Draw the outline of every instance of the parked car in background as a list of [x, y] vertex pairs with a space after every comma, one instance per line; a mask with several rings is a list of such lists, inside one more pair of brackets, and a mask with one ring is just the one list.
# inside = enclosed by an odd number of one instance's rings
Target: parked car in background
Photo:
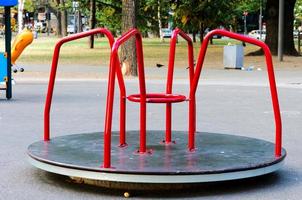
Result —
[[264, 40], [265, 40], [266, 36], [266, 30], [262, 30], [262, 32], [259, 30], [253, 30], [247, 35], [249, 36], [256, 39], [261, 40], [259, 39]]
[[73, 24], [69, 24], [67, 27], [67, 33], [70, 34], [74, 34], [76, 32], [75, 27], [75, 25]]
[[[209, 32], [213, 30], [214, 29], [206, 28], [204, 32], [204, 36], [208, 34]], [[216, 39], [220, 39], [223, 37], [220, 35], [215, 35], [211, 38]], [[222, 26], [218, 26], [220, 27], [216, 27], [219, 29], [226, 29]]]
[[300, 38], [302, 38], [302, 32], [297, 31], [299, 30], [294, 30], [293, 33], [294, 38], [298, 38], [298, 34], [300, 33]]
[[162, 29], [163, 35], [163, 37], [166, 38], [171, 38], [172, 34], [172, 30], [168, 28], [164, 28]]

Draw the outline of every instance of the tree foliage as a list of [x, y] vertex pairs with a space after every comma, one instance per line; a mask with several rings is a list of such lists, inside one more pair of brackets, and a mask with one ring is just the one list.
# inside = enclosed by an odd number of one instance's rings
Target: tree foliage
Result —
[[302, 26], [302, 0], [297, 0], [296, 3], [294, 10], [295, 20], [295, 26], [297, 26], [295, 27]]
[[[278, 51], [278, 29], [279, 7], [279, 1], [271, 0], [267, 0], [266, 3], [265, 8], [266, 32], [266, 37], [265, 42], [269, 47], [273, 55], [277, 55]], [[283, 48], [283, 53], [286, 55], [297, 56], [298, 54], [295, 48], [294, 41], [293, 33], [294, 11], [296, 0], [286, 0], [284, 6], [284, 26], [283, 41], [284, 41]], [[263, 52], [260, 48], [260, 50], [251, 53], [251, 55], [258, 55], [263, 54]]]
[[221, 26], [228, 27], [233, 24], [235, 13], [234, 15], [234, 10], [235, 4], [238, 0], [198, 0], [191, 1], [187, 0], [185, 1], [174, 1], [172, 7], [175, 14], [174, 18], [176, 26], [179, 26], [188, 31], [195, 32], [200, 32], [201, 41], [205, 31], [207, 27], [211, 29]]
[[[254, 27], [249, 28], [257, 28], [257, 22], [259, 14], [260, 2], [262, 2], [264, 20], [267, 26], [267, 32], [268, 36], [266, 41], [275, 52], [276, 43], [277, 25], [276, 21], [279, 16], [273, 14], [278, 11], [278, 1], [272, 0], [263, 0], [261, 1], [247, 0], [174, 0], [170, 1], [166, 0], [147, 0], [143, 1], [135, 1], [136, 5], [136, 27], [139, 28], [143, 35], [146, 36], [150, 33], [159, 33], [159, 15], [163, 26], [168, 23], [169, 14], [173, 13], [173, 17], [174, 27], [178, 26], [188, 32], [195, 34], [200, 32], [200, 38], [202, 39], [206, 29], [212, 29], [223, 26], [227, 29], [232, 28], [233, 31], [241, 31], [237, 28], [240, 24], [242, 32], [243, 19], [242, 18], [243, 12], [246, 11], [250, 13], [248, 17], [254, 15]], [[121, 34], [122, 8], [122, 1], [118, 0], [96, 0], [96, 16], [97, 26], [109, 28], [116, 35]], [[302, 0], [287, 0], [285, 3], [286, 25], [289, 32], [284, 35], [291, 35], [291, 21], [295, 20], [295, 27], [301, 26], [302, 20]], [[72, 0], [26, 0], [26, 6], [29, 10], [38, 3], [43, 3], [48, 2], [50, 7], [60, 21], [60, 12], [67, 11], [71, 12], [72, 6]], [[90, 16], [90, 1], [86, 0], [77, 0], [80, 4], [79, 9], [85, 16]], [[293, 5], [295, 5], [294, 10], [294, 19], [292, 14]], [[290, 53], [295, 51], [291, 50], [284, 51]], [[291, 42], [292, 38], [286, 38]]]
[[26, 0], [24, 3], [24, 10], [25, 10], [29, 12], [34, 12], [35, 10], [35, 3], [34, 5], [35, 1], [33, 0]]
[[[96, 26], [99, 27], [105, 27], [109, 29], [113, 34], [120, 33], [121, 27], [121, 7], [122, 9], [121, 1], [117, 0], [95, 0], [96, 4]], [[90, 16], [90, 1], [84, 0], [80, 0], [80, 11], [86, 16]]]
[[171, 6], [171, 2], [167, 0], [148, 0], [144, 1], [140, 1], [139, 8], [138, 17], [137, 15], [138, 21], [138, 27], [143, 30], [143, 34], [147, 36], [147, 32], [152, 32], [154, 35], [159, 36], [159, 21], [161, 21], [162, 27], [163, 28], [167, 27], [169, 19], [169, 12], [171, 11], [170, 6]]

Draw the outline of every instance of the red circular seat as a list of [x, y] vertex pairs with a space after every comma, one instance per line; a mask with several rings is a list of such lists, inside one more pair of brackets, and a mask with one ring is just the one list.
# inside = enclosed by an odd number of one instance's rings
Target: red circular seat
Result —
[[[150, 94], [146, 94], [146, 102], [149, 103], [176, 103], [185, 101], [187, 99], [186, 96], [177, 94], [173, 94], [157, 93], [148, 93]], [[134, 102], [140, 102], [140, 94], [132, 94], [127, 97], [128, 100]]]

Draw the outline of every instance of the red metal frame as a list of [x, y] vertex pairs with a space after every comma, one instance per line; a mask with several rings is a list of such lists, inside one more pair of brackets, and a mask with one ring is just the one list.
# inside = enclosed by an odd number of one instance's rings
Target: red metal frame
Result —
[[263, 49], [266, 60], [270, 89], [273, 107], [275, 122], [275, 152], [275, 156], [277, 157], [281, 156], [282, 138], [282, 125], [278, 100], [278, 96], [277, 91], [275, 80], [272, 58], [269, 48], [266, 44], [259, 40], [258, 40], [238, 34], [222, 30], [217, 29], [210, 32], [206, 35], [200, 48], [200, 50], [192, 84], [191, 85], [190, 93], [189, 112], [189, 142], [188, 146], [189, 150], [194, 150], [195, 146], [194, 142], [195, 136], [196, 117], [195, 112], [195, 96], [198, 83], [203, 65], [206, 52], [209, 40], [215, 35], [219, 35], [224, 36], [243, 41], [244, 42], [253, 44], [258, 46]]
[[[146, 102], [149, 103], [176, 103], [185, 101], [187, 99], [186, 96], [177, 94], [171, 94], [153, 93], [147, 93], [146, 96]], [[128, 95], [127, 99], [133, 102], [140, 102], [140, 94], [139, 94]]]
[[146, 94], [143, 57], [142, 42], [141, 34], [136, 29], [132, 29], [118, 39], [114, 44], [112, 48], [110, 64], [109, 80], [107, 97], [106, 114], [104, 136], [104, 161], [103, 168], [109, 168], [111, 164], [111, 160], [110, 156], [111, 152], [111, 138], [112, 116], [114, 96], [115, 72], [119, 80], [119, 84], [121, 92], [120, 113], [120, 146], [126, 146], [125, 125], [126, 123], [125, 112], [126, 114], [125, 105], [126, 94], [124, 81], [118, 61], [118, 49], [120, 45], [135, 35], [137, 52], [138, 73], [140, 92], [139, 94], [134, 94], [127, 97], [130, 101], [139, 102], [140, 104], [140, 146], [138, 152], [141, 153], [146, 153], [146, 103], [167, 103], [166, 122], [166, 143], [171, 143], [171, 118], [172, 108], [171, 103], [181, 102], [186, 100], [186, 97], [182, 95], [173, 95], [172, 90], [174, 66], [177, 37], [179, 35], [187, 41], [188, 45], [188, 54], [189, 72], [190, 86], [193, 79], [194, 70], [193, 51], [193, 43], [190, 37], [185, 34], [184, 32], [177, 28], [173, 32], [170, 44], [169, 61], [168, 70], [166, 94], [155, 93], [151, 94]]
[[[125, 128], [125, 104], [126, 94], [124, 82], [122, 76], [121, 69], [118, 60], [118, 50], [121, 45], [132, 37], [135, 37], [136, 43], [137, 54], [138, 74], [139, 79], [140, 101], [140, 142], [139, 153], [146, 153], [146, 89], [145, 85], [144, 64], [143, 58], [142, 39], [141, 35], [137, 29], [132, 29], [126, 33], [114, 42], [111, 52], [110, 65], [107, 94], [106, 115], [105, 119], [104, 140], [104, 155], [103, 168], [110, 168], [111, 164], [111, 136], [112, 120], [113, 104], [114, 98], [115, 76], [115, 72], [119, 81], [120, 85], [123, 89], [123, 92], [121, 94], [121, 107], [121, 115], [120, 122]], [[120, 132], [120, 144], [125, 146], [125, 132]]]
[[65, 37], [61, 39], [56, 43], [53, 55], [52, 63], [49, 81], [48, 88], [45, 105], [44, 112], [44, 141], [49, 141], [50, 139], [50, 112], [52, 100], [55, 81], [58, 62], [61, 46], [65, 43], [82, 38], [93, 35], [98, 34], [104, 34], [108, 39], [111, 48], [114, 42], [114, 38], [110, 31], [106, 29], [102, 28], [98, 28], [89, 31], [80, 33]]
[[[194, 58], [193, 47], [193, 43], [190, 37], [181, 30], [177, 28], [173, 31], [172, 36], [170, 42], [169, 62], [168, 66], [168, 70], [166, 88], [166, 93], [168, 94], [172, 94], [173, 80], [174, 67], [175, 57], [177, 38], [178, 34], [179, 35], [188, 42], [188, 54], [189, 74], [190, 86], [191, 88], [191, 83], [193, 79], [194, 71]], [[165, 143], [171, 143], [171, 137], [172, 127], [171, 129], [172, 123], [172, 104], [167, 102], [166, 107], [166, 134]]]
[[183, 32], [179, 29], [175, 29], [172, 35], [170, 44], [169, 61], [166, 89], [166, 93], [162, 94], [158, 93], [146, 94], [142, 41], [142, 37], [138, 30], [132, 29], [115, 41], [111, 33], [107, 30], [102, 28], [92, 30], [66, 37], [58, 41], [55, 47], [54, 52], [46, 100], [44, 112], [44, 141], [49, 141], [50, 137], [50, 111], [56, 74], [60, 50], [61, 46], [67, 42], [99, 33], [106, 35], [109, 41], [111, 49], [110, 63], [108, 83], [104, 133], [104, 153], [103, 168], [111, 168], [111, 138], [112, 118], [114, 97], [115, 81], [115, 75], [117, 76], [120, 92], [120, 147], [126, 146], [126, 92], [125, 85], [120, 66], [118, 54], [119, 46], [134, 36], [136, 41], [137, 56], [139, 87], [140, 94], [129, 95], [128, 99], [132, 101], [140, 103], [140, 144], [138, 152], [142, 154], [146, 152], [146, 103], [166, 103], [166, 143], [171, 143], [171, 125], [172, 103], [180, 102], [186, 100], [186, 96], [172, 94], [173, 78], [176, 44], [178, 35], [182, 36], [188, 43], [188, 51], [189, 73], [190, 84], [189, 105], [189, 121], [188, 150], [193, 151], [195, 147], [196, 115], [196, 110], [195, 97], [198, 84], [206, 53], [207, 48], [210, 38], [216, 35], [226, 36], [232, 38], [256, 45], [263, 49], [266, 59], [268, 75], [273, 106], [276, 130], [275, 156], [281, 156], [282, 132], [282, 126], [277, 92], [271, 54], [267, 45], [261, 41], [223, 30], [215, 30], [208, 33], [205, 38], [201, 46], [195, 71], [194, 72], [193, 53], [193, 44], [190, 38]]

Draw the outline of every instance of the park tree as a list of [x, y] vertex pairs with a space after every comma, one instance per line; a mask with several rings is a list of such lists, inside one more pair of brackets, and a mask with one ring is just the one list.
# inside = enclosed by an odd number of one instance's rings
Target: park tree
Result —
[[[137, 76], [137, 62], [135, 40], [136, 39], [132, 38], [121, 46], [121, 57], [123, 74], [126, 75], [130, 75]], [[133, 0], [122, 0], [122, 23], [121, 25], [122, 33], [124, 33], [128, 31], [132, 28], [136, 28], [136, 5], [137, 1]]]
[[[195, 32], [199, 31], [201, 41], [202, 41], [205, 29], [208, 28], [214, 28], [222, 24], [225, 27], [229, 27], [229, 25], [236, 24], [236, 15], [238, 19], [243, 10], [255, 12], [259, 7], [259, 3], [251, 0], [230, 0], [232, 1], [222, 0], [213, 1], [209, 0], [199, 0], [191, 1], [187, 0], [185, 1], [174, 1], [173, 6], [175, 13], [175, 20], [178, 26], [180, 26], [186, 30], [193, 32], [193, 37]], [[264, 0], [265, 10], [266, 31], [267, 33], [265, 42], [270, 48], [273, 55], [277, 55], [278, 43], [278, 17], [279, 1], [273, 0]], [[294, 11], [296, 0], [286, 0], [284, 7], [285, 14], [284, 35], [284, 54], [289, 55], [298, 55], [294, 45], [293, 34]], [[262, 52], [260, 49], [259, 51], [252, 53], [257, 55]]]
[[[90, 3], [89, 5], [90, 11], [89, 24], [90, 30], [95, 28], [96, 24], [96, 0], [90, 0], [89, 3]], [[89, 46], [91, 49], [94, 48], [94, 35], [91, 35], [89, 38]]]
[[228, 27], [232, 21], [233, 17], [233, 11], [236, 4], [237, 0], [219, 0], [215, 1], [207, 0], [199, 0], [191, 1], [187, 0], [185, 1], [173, 1], [172, 7], [175, 13], [174, 18], [177, 26], [181, 27], [187, 31], [193, 32], [193, 40], [196, 42], [195, 35], [198, 31], [200, 34], [200, 41], [203, 41], [203, 37], [206, 29], [208, 28], [212, 29], [222, 25], [223, 26]]
[[[121, 1], [117, 0], [79, 0], [79, 5], [80, 3], [79, 9], [81, 13], [86, 16], [89, 16], [89, 27], [90, 29], [94, 29], [96, 27], [105, 27], [110, 30], [113, 34], [115, 36], [117, 36], [117, 33], [120, 33], [121, 27], [121, 17], [122, 5]], [[90, 36], [92, 37], [89, 37], [89, 46], [90, 48], [94, 48], [94, 36]]]
[[[111, 31], [115, 36], [121, 35], [122, 23], [122, 1], [118, 0], [79, 0], [80, 5], [80, 9], [83, 14], [90, 17], [90, 20], [93, 15], [93, 8], [95, 8], [95, 19], [94, 26], [105, 27]], [[167, 24], [170, 4], [170, 1], [164, 0], [160, 0], [160, 6], [158, 6], [158, 0], [148, 0], [144, 1], [135, 1], [136, 5], [136, 15], [135, 19], [136, 23], [136, 27], [139, 29], [143, 36], [147, 36], [149, 32], [159, 36], [159, 30], [158, 7], [160, 7], [160, 13], [161, 18], [160, 20], [163, 25]], [[91, 7], [95, 2], [95, 6], [96, 7]]]
[[163, 6], [162, 7], [162, 2], [161, 0], [157, 0], [157, 15], [159, 30], [160, 40], [163, 41], [164, 41], [162, 28], [163, 28], [162, 20], [161, 9]]
[[[57, 24], [56, 33], [58, 37], [66, 36], [67, 34], [67, 10], [71, 4], [71, 0], [53, 0], [49, 1], [45, 0], [30, 0], [33, 1], [33, 5], [38, 6], [36, 7], [43, 6], [47, 6], [50, 12], [52, 12], [56, 17], [58, 22]], [[25, 0], [27, 1], [29, 0]]]
[[[68, 10], [70, 3], [71, 5], [71, 0], [18, 0], [24, 4], [24, 8], [25, 10], [35, 12], [33, 11], [38, 10], [39, 7], [47, 7], [51, 13], [53, 13], [56, 17], [58, 22], [57, 24], [56, 33], [59, 37], [66, 36], [67, 34], [67, 8]], [[20, 9], [23, 8], [21, 4]], [[20, 23], [23, 21], [19, 19]]]
[[106, 27], [108, 29], [116, 36], [120, 33], [121, 29], [122, 11], [122, 2], [119, 0], [110, 0], [112, 1], [106, 3], [102, 2], [99, 2], [97, 6], [98, 7], [98, 11], [96, 14], [96, 18], [98, 26], [102, 27]]
[[[178, 2], [180, 1], [176, 1], [172, 4], [172, 8], [174, 12], [174, 17], [175, 25], [180, 28], [188, 32], [192, 32], [193, 34], [193, 41], [196, 42], [196, 35], [200, 30], [201, 32], [201, 36], [200, 38], [202, 42], [204, 30], [203, 26], [204, 22], [202, 18], [203, 13], [199, 11], [202, 10], [203, 5], [200, 5], [198, 1], [185, 1], [182, 3]], [[196, 7], [199, 6], [199, 8]]]
[[302, 0], [297, 0], [296, 3], [294, 10], [295, 20], [295, 28], [297, 28], [301, 26], [302, 26]]
[[25, 0], [18, 0], [18, 33], [22, 33], [21, 32], [23, 28], [23, 12], [24, 8]]
[[35, 4], [35, 0], [18, 0], [18, 33], [22, 33], [21, 32], [24, 26], [23, 16], [24, 10], [28, 11], [29, 12], [34, 12], [36, 9]]
[[64, 36], [62, 37], [67, 36], [67, 24], [68, 26], [67, 17], [68, 17], [67, 13], [66, 0], [59, 0], [59, 4], [60, 10], [59, 10], [61, 18], [61, 35]]
[[168, 22], [169, 14], [171, 3], [170, 1], [164, 0], [148, 0], [143, 2], [145, 4], [141, 4], [140, 7], [142, 11], [143, 15], [138, 15], [138, 18], [142, 17], [146, 18], [146, 22], [144, 23], [138, 23], [139, 28], [144, 28], [144, 24], [149, 24], [148, 31], [155, 31], [156, 35], [159, 36], [161, 41], [163, 41], [163, 32], [162, 30]]
[[[266, 37], [265, 42], [270, 48], [273, 55], [277, 55], [278, 49], [278, 19], [279, 1], [273, 0], [267, 0], [265, 12], [266, 14]], [[294, 43], [293, 33], [294, 13], [294, 9], [296, 1], [297, 0], [286, 0], [284, 6], [284, 40], [284, 47], [283, 51], [285, 55], [293, 55], [297, 57], [298, 53], [295, 48]]]
[[[253, 0], [238, 0], [238, 1], [236, 4], [236, 5], [232, 11], [233, 17], [231, 27], [234, 32], [243, 32], [244, 28], [244, 19], [243, 21], [244, 16], [243, 16], [246, 11], [247, 14], [247, 19], [251, 16], [255, 16], [255, 14], [259, 16], [260, 16], [260, 7], [263, 11], [263, 6], [265, 1], [266, 3], [266, 0], [255, 1]], [[251, 29], [258, 29], [258, 27], [252, 27], [256, 25], [254, 24], [247, 24], [247, 31]]]

